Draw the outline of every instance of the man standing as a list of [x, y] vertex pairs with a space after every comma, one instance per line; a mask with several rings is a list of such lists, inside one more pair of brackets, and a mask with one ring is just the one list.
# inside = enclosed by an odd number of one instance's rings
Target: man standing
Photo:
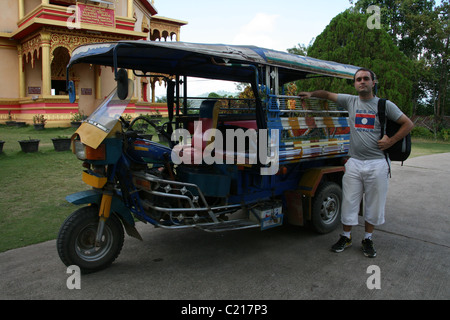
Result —
[[373, 258], [377, 255], [373, 244], [372, 237], [374, 226], [384, 224], [384, 218], [389, 176], [389, 165], [383, 152], [407, 135], [413, 127], [413, 122], [393, 103], [387, 100], [386, 107], [386, 114], [387, 118], [396, 122], [401, 125], [399, 130], [392, 138], [385, 135], [380, 140], [381, 128], [377, 114], [379, 98], [375, 96], [373, 92], [376, 82], [375, 74], [370, 69], [362, 68], [355, 73], [354, 80], [354, 86], [359, 96], [338, 94], [320, 90], [312, 92], [301, 92], [299, 97], [306, 98], [313, 97], [330, 100], [347, 109], [349, 113], [350, 139], [349, 159], [345, 165], [345, 172], [342, 182], [343, 196], [341, 218], [343, 226], [343, 232], [335, 245], [330, 249], [335, 252], [341, 252], [352, 245], [351, 229], [353, 225], [358, 225], [358, 215], [363, 194], [365, 194], [365, 235], [361, 245], [365, 256]]

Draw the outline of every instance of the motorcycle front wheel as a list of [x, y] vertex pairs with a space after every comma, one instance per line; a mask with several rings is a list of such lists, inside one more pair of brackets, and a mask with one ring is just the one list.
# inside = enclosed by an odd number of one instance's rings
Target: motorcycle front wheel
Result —
[[75, 265], [79, 267], [81, 272], [85, 274], [101, 270], [111, 265], [120, 253], [124, 242], [124, 232], [122, 224], [120, 220], [113, 212], [106, 221], [100, 246], [95, 246], [95, 241], [99, 219], [97, 206], [93, 205], [91, 206], [83, 207], [75, 211], [65, 220], [60, 229], [57, 240], [57, 251], [62, 261], [66, 266]]

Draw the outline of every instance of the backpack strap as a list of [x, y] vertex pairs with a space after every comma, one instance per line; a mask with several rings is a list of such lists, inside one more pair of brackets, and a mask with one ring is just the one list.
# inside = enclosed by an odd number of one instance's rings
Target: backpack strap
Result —
[[[386, 122], [386, 99], [382, 99], [380, 98], [378, 102], [378, 117], [380, 122], [381, 130], [381, 134], [380, 139], [382, 139], [385, 134]], [[387, 152], [385, 150], [384, 153], [389, 169], [389, 175], [391, 178], [391, 169], [388, 157], [389, 157]]]
[[382, 99], [380, 98], [378, 102], [378, 115], [380, 123], [381, 129], [381, 135], [380, 139], [382, 139], [385, 133], [386, 123], [386, 99]]

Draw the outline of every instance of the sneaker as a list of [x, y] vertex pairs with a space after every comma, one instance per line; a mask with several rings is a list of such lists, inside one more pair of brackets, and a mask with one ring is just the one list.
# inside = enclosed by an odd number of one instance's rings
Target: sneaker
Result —
[[370, 239], [364, 239], [362, 242], [362, 249], [365, 256], [371, 258], [375, 258], [377, 254], [373, 244], [373, 241]]
[[350, 237], [350, 239], [345, 236], [341, 235], [339, 240], [331, 247], [331, 251], [338, 253], [344, 251], [344, 250], [352, 245], [352, 241]]

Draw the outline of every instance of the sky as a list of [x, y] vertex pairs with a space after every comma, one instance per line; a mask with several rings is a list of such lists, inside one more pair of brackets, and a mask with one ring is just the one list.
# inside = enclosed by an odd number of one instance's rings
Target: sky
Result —
[[[154, 0], [154, 5], [160, 16], [189, 22], [181, 28], [180, 41], [199, 43], [218, 43], [236, 45], [255, 45], [261, 47], [283, 51], [294, 47], [298, 44], [308, 45], [311, 41], [321, 33], [334, 17], [351, 6], [348, 0], [228, 0], [224, 1], [210, 0]], [[222, 90], [236, 92], [236, 85], [232, 83], [225, 85], [207, 81], [197, 81], [189, 83], [189, 97], [207, 92]], [[165, 96], [165, 89], [157, 87], [156, 96]]]

